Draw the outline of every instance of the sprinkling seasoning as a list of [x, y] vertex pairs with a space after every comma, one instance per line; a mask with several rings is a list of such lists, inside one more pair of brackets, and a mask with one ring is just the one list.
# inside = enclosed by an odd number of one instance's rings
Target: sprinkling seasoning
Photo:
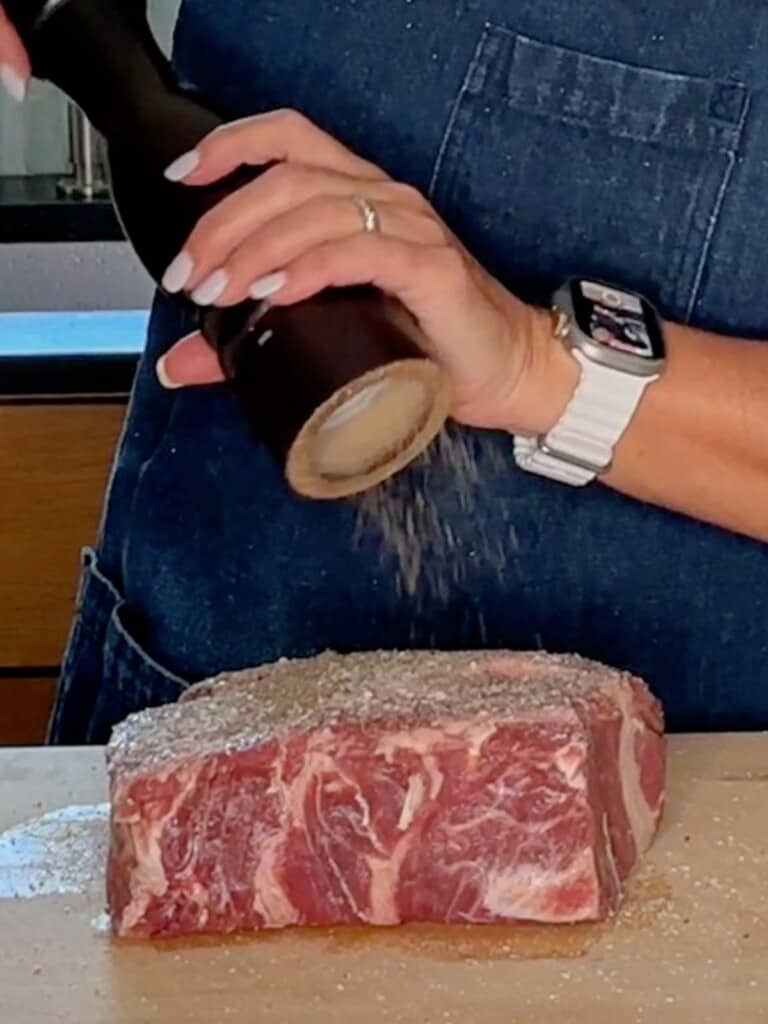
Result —
[[515, 538], [505, 524], [504, 509], [499, 509], [498, 529], [489, 534], [478, 530], [472, 519], [473, 505], [480, 486], [487, 486], [495, 473], [511, 472], [510, 461], [504, 468], [499, 446], [483, 443], [484, 437], [450, 424], [426, 451], [408, 468], [358, 498], [358, 541], [372, 536], [379, 541], [383, 561], [394, 561], [399, 595], [419, 601], [428, 598], [446, 602], [452, 591], [466, 582], [471, 571], [481, 571], [501, 573], [514, 555]]

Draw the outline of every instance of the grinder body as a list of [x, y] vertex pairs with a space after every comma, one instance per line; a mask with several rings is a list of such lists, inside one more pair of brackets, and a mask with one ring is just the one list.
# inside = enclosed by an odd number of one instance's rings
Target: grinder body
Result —
[[[364, 491], [405, 466], [431, 442], [449, 414], [450, 390], [444, 372], [423, 355], [418, 327], [401, 305], [372, 287], [331, 289], [291, 307], [275, 308], [253, 299], [227, 308], [208, 308], [200, 313], [202, 333], [218, 354], [221, 365], [257, 435], [285, 465], [289, 481], [300, 494], [320, 498], [333, 498]], [[114, 200], [126, 234], [150, 275], [157, 283], [202, 214], [264, 171], [243, 165], [226, 178], [209, 186], [191, 187], [169, 182], [162, 172], [174, 159], [193, 148], [223, 120], [199, 95], [184, 91], [148, 27], [145, 0], [2, 0], [30, 54], [34, 74], [55, 83], [79, 106], [107, 142]]]

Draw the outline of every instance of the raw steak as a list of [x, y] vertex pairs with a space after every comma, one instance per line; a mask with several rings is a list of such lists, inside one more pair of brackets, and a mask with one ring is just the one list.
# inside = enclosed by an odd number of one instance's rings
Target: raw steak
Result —
[[264, 666], [194, 686], [178, 703], [134, 714], [117, 727], [107, 750], [112, 806], [108, 893], [114, 931], [120, 936], [152, 936], [343, 923], [581, 921], [605, 918], [619, 906], [623, 881], [654, 836], [663, 803], [665, 748], [660, 707], [640, 680], [577, 657], [503, 652], [463, 653], [409, 652], [322, 656]]

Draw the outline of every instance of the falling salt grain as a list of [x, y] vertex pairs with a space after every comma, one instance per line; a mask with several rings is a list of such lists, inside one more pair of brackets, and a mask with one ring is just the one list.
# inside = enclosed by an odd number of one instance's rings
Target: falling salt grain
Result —
[[384, 558], [393, 558], [397, 567], [397, 581], [400, 593], [411, 598], [429, 593], [441, 600], [446, 600], [452, 588], [464, 581], [473, 562], [480, 561], [499, 573], [505, 568], [507, 557], [491, 537], [483, 538], [480, 551], [468, 550], [462, 547], [472, 520], [466, 515], [473, 505], [475, 492], [481, 476], [479, 458], [481, 452], [476, 437], [451, 425], [408, 469], [367, 492], [358, 499], [357, 541], [373, 536], [378, 538]]

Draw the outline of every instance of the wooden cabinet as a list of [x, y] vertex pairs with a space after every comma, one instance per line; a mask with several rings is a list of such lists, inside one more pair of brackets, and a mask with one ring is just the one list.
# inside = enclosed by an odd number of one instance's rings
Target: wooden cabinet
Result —
[[0, 677], [0, 747], [6, 745], [35, 745], [43, 742], [50, 713], [53, 704], [57, 682], [56, 670], [51, 670], [48, 675], [40, 677], [22, 673], [17, 669], [13, 669], [11, 675]]
[[43, 737], [61, 654], [68, 632], [79, 568], [79, 550], [94, 540], [111, 461], [125, 411], [124, 402], [86, 403], [70, 401], [60, 404], [27, 403], [0, 405], [0, 743], [38, 743]]

